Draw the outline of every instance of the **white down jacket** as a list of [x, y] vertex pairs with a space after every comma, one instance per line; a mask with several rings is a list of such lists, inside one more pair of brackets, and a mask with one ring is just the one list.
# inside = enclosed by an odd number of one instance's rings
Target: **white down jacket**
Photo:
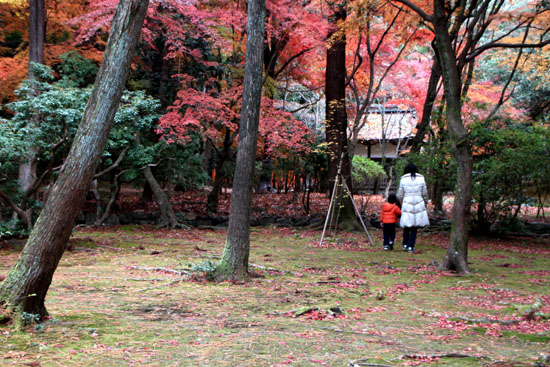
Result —
[[400, 227], [422, 227], [430, 225], [425, 204], [428, 199], [427, 189], [424, 177], [416, 172], [416, 176], [413, 179], [410, 174], [403, 175], [401, 178], [397, 194], [397, 198], [402, 202], [402, 215], [400, 221]]

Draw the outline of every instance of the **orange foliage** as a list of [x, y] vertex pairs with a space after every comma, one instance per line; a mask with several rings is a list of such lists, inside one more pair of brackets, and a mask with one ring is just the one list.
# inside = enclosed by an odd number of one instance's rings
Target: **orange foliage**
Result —
[[[14, 90], [27, 75], [28, 55], [28, 3], [24, 2], [0, 2], [0, 20], [3, 32], [0, 33], [0, 41], [4, 42], [7, 35], [20, 31], [22, 38], [22, 42], [15, 50], [5, 47], [0, 47], [0, 78], [2, 85], [0, 92], [0, 102], [5, 103], [15, 100]], [[59, 56], [75, 48], [73, 44], [73, 29], [68, 25], [68, 21], [76, 16], [84, 14], [87, 10], [88, 0], [71, 0], [67, 1], [51, 0], [46, 2], [47, 12], [47, 24], [44, 54], [44, 63], [51, 66], [59, 62]], [[100, 62], [103, 52], [91, 46], [84, 46], [78, 50], [87, 58]]]

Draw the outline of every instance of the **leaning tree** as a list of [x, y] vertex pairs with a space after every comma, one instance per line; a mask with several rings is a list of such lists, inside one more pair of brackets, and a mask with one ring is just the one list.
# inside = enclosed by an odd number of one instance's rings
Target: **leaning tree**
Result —
[[83, 203], [106, 143], [125, 84], [148, 5], [148, 0], [120, 0], [114, 16], [105, 54], [83, 117], [69, 154], [64, 164], [58, 179], [55, 183], [44, 208], [18, 260], [0, 286], [0, 308], [2, 320], [9, 320], [14, 315], [27, 313], [43, 317], [48, 315], [45, 305], [45, 298], [58, 264], [66, 247], [78, 213]]

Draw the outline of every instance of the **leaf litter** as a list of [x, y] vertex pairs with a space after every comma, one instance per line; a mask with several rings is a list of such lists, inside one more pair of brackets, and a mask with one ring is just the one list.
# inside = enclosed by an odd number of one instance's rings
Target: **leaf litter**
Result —
[[[86, 228], [77, 230], [73, 236], [74, 250], [65, 254], [55, 275], [46, 304], [52, 318], [42, 325], [32, 325], [22, 332], [8, 325], [0, 328], [0, 365], [93, 366], [339, 366], [374, 364], [396, 366], [431, 365], [445, 366], [534, 365], [549, 355], [550, 327], [550, 301], [548, 265], [547, 247], [537, 242], [528, 248], [518, 239], [505, 242], [476, 239], [470, 252], [473, 274], [462, 277], [438, 271], [434, 262], [444, 257], [445, 234], [420, 235], [419, 253], [412, 255], [398, 251], [389, 252], [381, 250], [381, 233], [373, 233], [377, 247], [370, 247], [362, 234], [343, 233], [318, 246], [320, 232], [285, 228], [256, 228], [252, 230], [250, 263], [270, 266], [252, 268], [256, 276], [243, 283], [211, 283], [203, 276], [187, 277], [183, 272], [192, 264], [198, 265], [206, 260], [215, 262], [223, 250], [224, 231], [189, 230], [170, 231], [137, 225], [98, 229]], [[6, 274], [17, 257], [16, 249], [2, 248], [0, 274]], [[527, 317], [527, 309], [540, 301], [540, 307]], [[498, 266], [504, 260], [510, 266]]]

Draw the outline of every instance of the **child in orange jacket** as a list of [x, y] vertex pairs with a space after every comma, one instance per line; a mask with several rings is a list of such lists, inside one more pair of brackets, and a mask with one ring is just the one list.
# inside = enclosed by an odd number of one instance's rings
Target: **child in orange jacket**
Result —
[[393, 250], [393, 246], [395, 238], [395, 231], [396, 225], [398, 218], [401, 214], [400, 208], [396, 205], [397, 199], [395, 194], [389, 194], [388, 196], [387, 203], [382, 204], [381, 219], [383, 229], [384, 243], [384, 250]]

